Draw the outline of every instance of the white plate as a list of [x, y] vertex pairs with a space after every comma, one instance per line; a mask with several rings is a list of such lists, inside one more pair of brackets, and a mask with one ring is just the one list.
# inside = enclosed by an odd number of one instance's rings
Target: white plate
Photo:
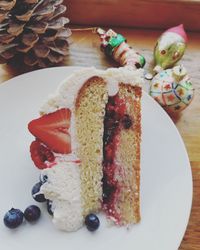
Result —
[[39, 204], [43, 211], [41, 219], [34, 225], [25, 222], [17, 230], [10, 230], [5, 227], [2, 220], [6, 211], [12, 207], [23, 209], [34, 203], [30, 193], [32, 186], [38, 181], [39, 171], [34, 167], [29, 154], [29, 146], [33, 138], [27, 130], [27, 123], [34, 118], [38, 117], [38, 111], [40, 106], [49, 94], [53, 93], [60, 81], [78, 68], [73, 67], [59, 67], [36, 71], [16, 77], [4, 84], [0, 88], [0, 186], [0, 215], [1, 219], [0, 228], [0, 244], [2, 250], [33, 250], [37, 249], [60, 250], [68, 249], [75, 250], [85, 249], [90, 250], [119, 250], [123, 249], [130, 250], [175, 250], [179, 247], [187, 225], [191, 208], [192, 196], [192, 183], [191, 170], [187, 154], [181, 138], [174, 124], [158, 104], [144, 92], [142, 102], [142, 128], [141, 191], [141, 208], [142, 218], [141, 223], [135, 225], [129, 230], [113, 226], [109, 228], [101, 215], [101, 228], [94, 233], [89, 233], [85, 227], [75, 233], [67, 233], [58, 231], [54, 228], [43, 204]]

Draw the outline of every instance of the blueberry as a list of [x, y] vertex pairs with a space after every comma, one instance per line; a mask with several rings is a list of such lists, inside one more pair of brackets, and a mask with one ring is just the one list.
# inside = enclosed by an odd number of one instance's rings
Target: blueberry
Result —
[[129, 129], [132, 125], [133, 124], [132, 120], [130, 116], [126, 114], [126, 116], [125, 114], [122, 120], [123, 127], [126, 129]]
[[111, 119], [115, 118], [116, 114], [117, 113], [113, 110], [106, 110], [106, 115], [105, 113], [106, 118], [113, 118]]
[[42, 184], [45, 184], [43, 183], [47, 182], [48, 178], [48, 176], [46, 175], [41, 174], [39, 179]]
[[53, 215], [52, 202], [51, 200], [47, 200], [47, 210], [50, 215]]
[[33, 199], [37, 201], [38, 202], [45, 202], [46, 200], [45, 196], [43, 195], [45, 194], [40, 193], [40, 189], [43, 183], [41, 182], [39, 182], [35, 184], [32, 189], [32, 195]]
[[89, 214], [86, 216], [85, 221], [86, 226], [89, 231], [93, 231], [97, 230], [100, 224], [100, 222], [97, 216], [96, 215], [91, 213], [92, 214]]
[[39, 207], [35, 205], [30, 205], [32, 206], [27, 207], [24, 212], [24, 216], [27, 221], [32, 222], [36, 221], [40, 218], [41, 212]]
[[7, 212], [4, 217], [4, 223], [8, 228], [12, 229], [16, 228], [20, 225], [22, 224], [24, 215], [23, 216], [23, 212], [21, 210], [12, 208], [12, 209]]
[[104, 131], [103, 140], [105, 145], [109, 143], [113, 140], [115, 134], [115, 130], [111, 128], [109, 129], [105, 129]]

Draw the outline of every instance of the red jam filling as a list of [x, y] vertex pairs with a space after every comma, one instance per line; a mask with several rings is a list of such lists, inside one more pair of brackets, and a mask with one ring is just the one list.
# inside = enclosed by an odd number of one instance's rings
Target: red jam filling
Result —
[[104, 121], [104, 125], [103, 148], [103, 180], [102, 178], [103, 186], [103, 208], [107, 215], [113, 217], [118, 223], [120, 220], [120, 214], [116, 211], [115, 206], [120, 190], [120, 186], [118, 182], [115, 177], [115, 173], [117, 166], [114, 160], [115, 158], [116, 151], [119, 141], [119, 133], [121, 129], [129, 129], [132, 125], [132, 121], [130, 117], [126, 113], [126, 105], [125, 101], [119, 98], [118, 94], [108, 98], [108, 102], [106, 106], [106, 109]]

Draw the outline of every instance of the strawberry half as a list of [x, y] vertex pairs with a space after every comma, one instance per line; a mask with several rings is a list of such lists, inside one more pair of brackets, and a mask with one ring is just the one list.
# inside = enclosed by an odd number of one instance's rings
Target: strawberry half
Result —
[[34, 163], [39, 169], [43, 169], [48, 167], [45, 161], [52, 162], [56, 159], [55, 158], [53, 154], [50, 149], [43, 145], [40, 141], [36, 140], [31, 143], [30, 148], [31, 157]]
[[66, 154], [71, 153], [71, 138], [68, 132], [70, 125], [71, 112], [69, 109], [63, 108], [54, 112], [44, 115], [37, 119], [33, 120], [28, 124], [28, 128], [29, 130], [32, 134], [46, 145], [48, 146], [48, 148], [57, 153], [59, 153]]

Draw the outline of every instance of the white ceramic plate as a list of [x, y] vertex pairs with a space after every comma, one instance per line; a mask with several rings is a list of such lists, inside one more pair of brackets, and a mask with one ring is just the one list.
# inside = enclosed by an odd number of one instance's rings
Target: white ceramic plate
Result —
[[187, 154], [181, 138], [175, 126], [168, 116], [156, 102], [144, 92], [142, 102], [142, 146], [141, 151], [142, 155], [141, 164], [141, 208], [142, 218], [141, 223], [135, 225], [129, 230], [107, 225], [105, 218], [101, 215], [101, 228], [94, 233], [89, 233], [85, 227], [75, 233], [67, 233], [58, 231], [54, 228], [43, 204], [39, 204], [42, 210], [42, 217], [35, 225], [24, 222], [17, 230], [8, 230], [3, 223], [3, 217], [6, 211], [12, 207], [24, 209], [29, 205], [35, 204], [30, 194], [32, 186], [38, 181], [39, 171], [34, 167], [29, 154], [29, 146], [33, 138], [27, 130], [27, 123], [34, 118], [38, 117], [38, 111], [40, 106], [49, 94], [53, 93], [60, 81], [78, 68], [73, 67], [58, 67], [33, 72], [16, 77], [0, 86], [0, 201], [0, 244], [2, 250], [29, 250], [44, 249], [52, 250], [57, 249], [86, 250], [123, 250], [175, 250], [179, 247], [187, 225], [191, 207], [192, 195], [192, 183], [191, 170]]

